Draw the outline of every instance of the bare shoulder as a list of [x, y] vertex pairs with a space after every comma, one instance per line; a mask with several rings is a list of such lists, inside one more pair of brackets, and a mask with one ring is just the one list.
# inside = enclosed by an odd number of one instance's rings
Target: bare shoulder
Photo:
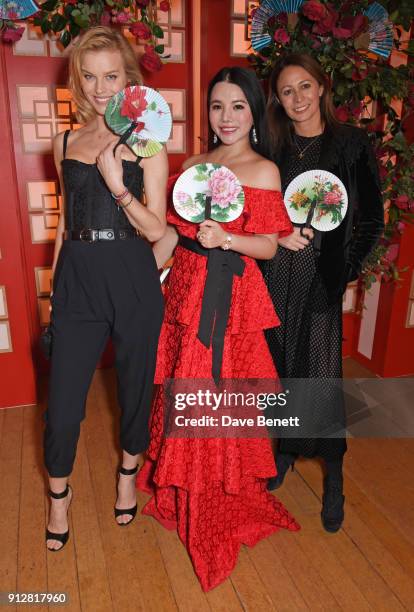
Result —
[[253, 186], [259, 189], [276, 190], [281, 190], [281, 183], [279, 169], [275, 163], [259, 156], [252, 166], [252, 168], [254, 175], [254, 184]]
[[156, 176], [163, 175], [168, 176], [168, 159], [167, 152], [164, 146], [158, 153], [152, 156], [140, 159], [139, 165], [144, 169], [151, 169], [151, 173], [155, 173]]
[[206, 155], [204, 154], [199, 154], [191, 157], [184, 161], [184, 162], [182, 166], [183, 170], [185, 170], [192, 166], [197, 164], [199, 163], [203, 163], [206, 159]]

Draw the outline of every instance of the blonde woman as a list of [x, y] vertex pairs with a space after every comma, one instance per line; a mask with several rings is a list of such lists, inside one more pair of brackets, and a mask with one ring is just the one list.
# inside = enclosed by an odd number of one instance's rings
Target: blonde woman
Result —
[[[163, 314], [163, 304], [156, 264], [149, 242], [159, 240], [165, 232], [166, 184], [169, 171], [165, 150], [150, 158], [138, 159], [124, 144], [114, 149], [119, 139], [107, 128], [104, 119], [105, 109], [110, 98], [128, 85], [142, 82], [133, 50], [121, 34], [109, 28], [99, 26], [91, 29], [82, 36], [72, 51], [69, 82], [78, 110], [78, 117], [83, 126], [78, 131], [60, 133], [54, 140], [54, 157], [64, 196], [64, 205], [58, 225], [53, 268], [52, 325], [53, 339], [49, 399], [44, 440], [45, 462], [49, 477], [50, 513], [46, 536], [47, 548], [52, 551], [61, 550], [69, 538], [67, 512], [73, 493], [67, 481], [72, 471], [88, 390], [94, 370], [107, 340], [111, 336], [115, 348], [119, 403], [121, 408], [120, 441], [123, 457], [119, 474], [115, 516], [119, 525], [125, 525], [132, 521], [136, 513], [135, 475], [140, 454], [149, 446], [148, 420], [158, 338]], [[142, 205], [143, 188], [146, 194], [147, 206]]]

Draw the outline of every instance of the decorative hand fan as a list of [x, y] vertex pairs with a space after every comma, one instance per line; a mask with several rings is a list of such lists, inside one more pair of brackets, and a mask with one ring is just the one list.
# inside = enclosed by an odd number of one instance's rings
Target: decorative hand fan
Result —
[[296, 224], [303, 224], [307, 227], [311, 226], [320, 231], [329, 231], [338, 227], [345, 217], [348, 205], [348, 196], [344, 185], [336, 175], [323, 170], [312, 170], [300, 174], [289, 184], [285, 192], [284, 201], [291, 221]]
[[370, 51], [385, 58], [388, 58], [392, 50], [393, 42], [393, 24], [389, 19], [388, 13], [384, 7], [377, 2], [373, 2], [363, 13], [368, 17], [369, 21], [368, 32], [369, 40], [367, 48]]
[[24, 19], [31, 16], [39, 11], [39, 7], [31, 0], [0, 0], [0, 19], [11, 20], [17, 20]]
[[272, 37], [265, 31], [270, 18], [284, 12], [288, 13], [297, 13], [305, 0], [264, 0], [255, 12], [253, 17], [251, 31], [251, 41], [253, 49], [257, 51], [269, 45], [272, 41]]
[[195, 165], [187, 169], [176, 181], [173, 192], [173, 198], [174, 206], [178, 214], [185, 219], [194, 223], [199, 223], [207, 219], [212, 219], [219, 222], [230, 222], [239, 217], [244, 207], [244, 191], [236, 175], [226, 167], [219, 164], [207, 163]]
[[105, 120], [110, 129], [121, 136], [118, 144], [127, 144], [138, 157], [151, 157], [160, 151], [170, 136], [172, 121], [171, 113], [168, 105], [164, 98], [156, 91], [148, 87], [135, 85], [126, 88], [114, 96], [108, 103], [105, 114]]

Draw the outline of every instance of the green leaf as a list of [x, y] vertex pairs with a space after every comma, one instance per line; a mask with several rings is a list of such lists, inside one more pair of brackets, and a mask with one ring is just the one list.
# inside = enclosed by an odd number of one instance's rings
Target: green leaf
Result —
[[66, 30], [64, 30], [61, 34], [59, 38], [60, 41], [65, 48], [68, 46], [72, 38], [70, 31]]
[[82, 29], [87, 29], [90, 24], [90, 20], [88, 16], [81, 14], [78, 16], [76, 16], [74, 20], [77, 25]]
[[159, 54], [165, 53], [164, 52], [165, 46], [163, 45], [159, 45], [155, 46], [155, 52]]
[[67, 23], [67, 19], [62, 15], [58, 13], [57, 13], [53, 15], [51, 22], [51, 27], [53, 31], [54, 32], [58, 32], [64, 29]]
[[41, 31], [45, 34], [51, 30], [51, 22], [47, 19], [45, 19], [40, 23]]
[[69, 30], [72, 37], [74, 38], [79, 35], [80, 31], [80, 27], [74, 22], [72, 21], [69, 26]]
[[51, 12], [55, 10], [58, 4], [59, 0], [47, 0], [47, 1], [40, 5], [40, 9], [44, 11]]
[[164, 37], [164, 33], [160, 26], [159, 26], [155, 24], [152, 28], [152, 31], [154, 35], [155, 36], [159, 39], [165, 38]]
[[152, 110], [155, 111], [157, 107], [156, 102], [154, 101], [148, 106], [148, 110]]

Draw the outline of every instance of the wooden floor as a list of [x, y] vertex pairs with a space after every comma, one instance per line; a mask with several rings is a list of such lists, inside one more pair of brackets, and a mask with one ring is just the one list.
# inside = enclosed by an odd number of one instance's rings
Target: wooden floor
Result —
[[[75, 470], [71, 479], [74, 495], [70, 513], [70, 539], [64, 551], [57, 554], [46, 554], [44, 536], [48, 506], [46, 499], [41, 449], [43, 406], [0, 410], [0, 591], [39, 592], [67, 592], [71, 601], [61, 609], [67, 611], [116, 612], [177, 610], [190, 612], [247, 610], [254, 611], [350, 610], [354, 611], [375, 610], [385, 611], [414, 610], [414, 440], [350, 440], [345, 467], [346, 517], [343, 530], [332, 536], [322, 529], [319, 516], [322, 483], [320, 467], [315, 461], [299, 461], [296, 472], [290, 473], [278, 495], [303, 526], [299, 533], [280, 532], [259, 543], [254, 549], [243, 547], [231, 578], [207, 595], [203, 593], [193, 572], [191, 563], [175, 532], [166, 531], [151, 518], [140, 516], [129, 528], [121, 529], [114, 524], [112, 507], [115, 499], [115, 474], [118, 458], [115, 442], [116, 412], [113, 371], [97, 371], [89, 397], [87, 417], [83, 425]], [[139, 493], [139, 504], [143, 505], [147, 496]], [[348, 363], [348, 372], [360, 371]], [[37, 611], [48, 608], [36, 605]]]

